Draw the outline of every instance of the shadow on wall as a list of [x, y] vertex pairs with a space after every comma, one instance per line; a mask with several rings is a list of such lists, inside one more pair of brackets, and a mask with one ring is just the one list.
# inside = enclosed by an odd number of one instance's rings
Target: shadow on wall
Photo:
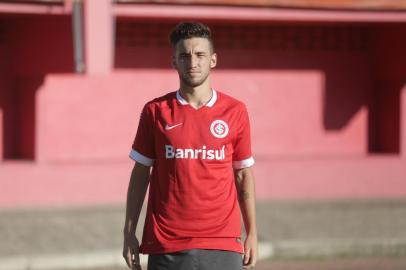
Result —
[[[401, 85], [387, 81], [379, 84], [381, 75], [376, 66], [380, 64], [378, 60], [387, 48], [375, 46], [383, 36], [379, 33], [386, 31], [376, 26], [344, 25], [265, 25], [209, 24], [213, 32], [216, 49], [219, 55], [218, 69], [276, 70], [320, 70], [326, 75], [323, 112], [323, 125], [326, 131], [339, 131], [349, 124], [356, 114], [363, 108], [368, 108], [368, 152], [373, 153], [399, 153], [399, 130], [400, 116], [399, 95]], [[139, 22], [121, 19], [117, 22], [115, 64], [116, 69], [159, 68], [170, 69], [171, 50], [168, 40], [168, 33], [176, 23]], [[382, 119], [390, 119], [389, 124]], [[404, 64], [399, 68], [406, 69]], [[397, 67], [388, 66], [389, 69]]]
[[0, 130], [3, 134], [2, 146], [4, 159], [18, 159], [35, 160], [35, 145], [36, 93], [43, 83], [46, 75], [50, 73], [71, 73], [73, 69], [73, 53], [71, 32], [71, 18], [67, 16], [51, 16], [37, 15], [15, 16], [8, 15], [0, 18], [0, 25], [2, 38], [0, 42], [1, 49], [0, 56], [1, 60], [0, 67], [0, 106], [3, 113], [3, 125]]
[[6, 90], [7, 99], [4, 100], [3, 111], [3, 117], [4, 137], [3, 135], [4, 155], [4, 159], [24, 159], [33, 160], [35, 153], [35, 120], [36, 116], [35, 103], [35, 96], [38, 89], [43, 83], [43, 78], [33, 77], [35, 78], [24, 78], [20, 79], [14, 78], [12, 83], [12, 87]]

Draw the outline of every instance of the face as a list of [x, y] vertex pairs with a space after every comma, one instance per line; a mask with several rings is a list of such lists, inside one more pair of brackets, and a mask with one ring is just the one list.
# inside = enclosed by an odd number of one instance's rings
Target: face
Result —
[[215, 68], [217, 59], [215, 53], [213, 53], [209, 41], [204, 38], [192, 38], [181, 40], [176, 44], [173, 59], [173, 65], [178, 72], [182, 84], [191, 87], [196, 87], [201, 85], [207, 81], [211, 68]]

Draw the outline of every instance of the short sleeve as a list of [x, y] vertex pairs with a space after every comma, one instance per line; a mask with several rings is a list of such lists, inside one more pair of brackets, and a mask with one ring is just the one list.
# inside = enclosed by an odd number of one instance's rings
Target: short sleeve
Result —
[[234, 169], [240, 169], [252, 166], [255, 162], [252, 156], [251, 147], [250, 123], [247, 110], [244, 105], [241, 110], [238, 118], [236, 136], [234, 140], [233, 147], [233, 160], [232, 164]]
[[141, 114], [135, 139], [134, 140], [130, 154], [130, 158], [146, 166], [152, 166], [154, 162], [155, 158], [154, 135], [154, 122], [152, 113], [150, 107], [147, 103], [144, 107]]

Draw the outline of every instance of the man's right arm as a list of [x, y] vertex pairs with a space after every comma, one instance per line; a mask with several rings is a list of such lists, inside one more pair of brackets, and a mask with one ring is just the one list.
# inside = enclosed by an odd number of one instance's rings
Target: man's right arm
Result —
[[139, 243], [135, 235], [137, 225], [141, 210], [145, 197], [149, 182], [150, 170], [151, 166], [145, 166], [137, 162], [136, 162], [132, 171], [128, 188], [127, 196], [125, 224], [123, 234], [124, 232], [124, 239], [123, 256], [126, 261], [128, 266], [133, 269], [141, 269], [140, 265], [139, 256]]

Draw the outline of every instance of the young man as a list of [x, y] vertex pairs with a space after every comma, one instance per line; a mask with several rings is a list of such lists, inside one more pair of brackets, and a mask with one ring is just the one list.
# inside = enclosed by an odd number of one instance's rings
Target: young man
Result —
[[[170, 35], [170, 40], [174, 50], [172, 62], [179, 75], [180, 89], [148, 102], [143, 109], [130, 157], [136, 161], [132, 172], [128, 189], [123, 255], [129, 267], [135, 269], [141, 269], [139, 262], [139, 252], [149, 254], [148, 269], [153, 270], [169, 269], [174, 270], [208, 269], [213, 270], [233, 270], [254, 268], [257, 258], [258, 246], [255, 211], [255, 189], [251, 167], [254, 163], [251, 153], [249, 120], [245, 105], [233, 98], [211, 88], [210, 79], [210, 70], [216, 66], [217, 60], [209, 27], [200, 23], [182, 23], [177, 25]], [[148, 185], [150, 185], [147, 212], [141, 247], [135, 236], [136, 228]], [[240, 208], [242, 214], [247, 236], [242, 246], [241, 237]]]

